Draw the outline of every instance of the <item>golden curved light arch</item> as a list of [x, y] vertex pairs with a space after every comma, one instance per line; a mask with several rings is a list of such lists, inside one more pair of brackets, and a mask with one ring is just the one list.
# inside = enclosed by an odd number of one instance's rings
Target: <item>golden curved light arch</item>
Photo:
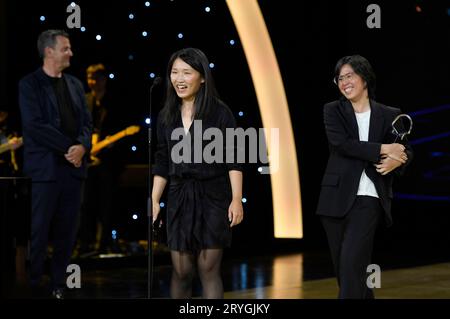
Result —
[[[281, 76], [272, 43], [260, 9], [256, 0], [226, 0], [227, 4], [235, 24], [246, 56], [256, 93], [263, 124], [266, 129], [279, 128], [279, 167], [277, 171], [271, 173], [271, 179], [274, 221], [274, 237], [279, 238], [303, 238], [302, 215], [299, 175], [294, 138], [288, 105]], [[272, 155], [269, 141], [267, 141], [268, 153]]]

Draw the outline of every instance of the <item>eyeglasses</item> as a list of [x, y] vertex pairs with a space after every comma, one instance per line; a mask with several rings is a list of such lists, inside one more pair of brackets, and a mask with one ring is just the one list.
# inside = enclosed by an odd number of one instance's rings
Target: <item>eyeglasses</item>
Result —
[[351, 72], [344, 75], [337, 77], [336, 76], [333, 80], [333, 82], [337, 85], [345, 81], [349, 81], [353, 80], [355, 72]]

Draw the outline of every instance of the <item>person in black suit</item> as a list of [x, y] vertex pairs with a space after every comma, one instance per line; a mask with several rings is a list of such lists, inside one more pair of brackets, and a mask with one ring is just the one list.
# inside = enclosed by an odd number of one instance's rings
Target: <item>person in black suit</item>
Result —
[[41, 284], [49, 239], [50, 235], [53, 243], [53, 253], [51, 265], [51, 286], [54, 297], [59, 298], [63, 297], [66, 269], [70, 259], [76, 236], [78, 214], [80, 206], [82, 183], [86, 176], [86, 157], [91, 147], [92, 120], [87, 107], [82, 83], [76, 78], [62, 72], [69, 66], [72, 53], [68, 34], [61, 30], [48, 30], [40, 33], [37, 44], [39, 53], [43, 61], [43, 66], [21, 79], [19, 83], [19, 102], [22, 119], [22, 125], [24, 141], [24, 174], [32, 178], [32, 219], [31, 224], [30, 279], [32, 288], [38, 288]]
[[407, 142], [403, 145], [395, 142], [395, 136], [392, 132], [391, 124], [397, 115], [401, 114], [400, 109], [387, 106], [374, 101], [375, 75], [369, 62], [362, 56], [354, 55], [341, 58], [337, 63], [335, 69], [335, 82], [343, 96], [338, 100], [324, 105], [324, 123], [329, 145], [330, 155], [323, 179], [316, 213], [320, 215], [328, 240], [339, 287], [339, 298], [374, 298], [373, 291], [367, 287], [367, 266], [371, 264], [374, 234], [378, 224], [384, 219], [388, 227], [392, 224], [391, 203], [393, 195], [392, 186], [394, 175], [401, 175], [412, 158], [412, 151]]

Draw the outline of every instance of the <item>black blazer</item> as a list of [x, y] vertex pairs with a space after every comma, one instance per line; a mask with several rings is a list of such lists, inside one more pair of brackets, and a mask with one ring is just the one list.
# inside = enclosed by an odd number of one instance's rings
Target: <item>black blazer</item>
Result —
[[379, 162], [381, 144], [386, 144], [394, 142], [395, 136], [392, 132], [392, 122], [397, 115], [401, 113], [400, 109], [389, 107], [370, 99], [371, 113], [368, 142], [359, 141], [359, 135], [356, 117], [351, 102], [344, 98], [324, 105], [324, 119], [326, 134], [328, 139], [330, 155], [322, 182], [318, 205], [316, 213], [323, 216], [342, 217], [349, 211], [356, 197], [362, 171], [365, 169], [367, 175], [374, 184], [385, 213], [385, 220], [388, 226], [392, 224], [391, 209], [391, 203], [393, 195], [392, 184], [394, 175], [399, 175], [403, 174], [405, 167], [411, 162], [413, 155], [411, 147], [406, 143], [406, 150], [408, 157], [407, 163], [388, 174], [383, 176], [377, 172], [373, 164]]
[[[77, 117], [78, 135], [74, 141], [60, 131], [60, 118], [56, 96], [50, 81], [41, 68], [40, 68], [21, 79], [19, 83], [19, 104], [21, 112], [24, 144], [24, 174], [31, 177], [33, 181], [51, 181], [56, 179], [56, 168], [59, 163], [68, 164], [74, 177], [85, 178], [87, 173], [86, 159], [91, 147], [92, 121], [87, 107], [82, 83], [74, 77], [67, 74], [63, 75], [66, 81]], [[83, 163], [80, 168], [76, 168], [64, 159], [64, 155], [70, 146], [81, 143], [87, 150]]]

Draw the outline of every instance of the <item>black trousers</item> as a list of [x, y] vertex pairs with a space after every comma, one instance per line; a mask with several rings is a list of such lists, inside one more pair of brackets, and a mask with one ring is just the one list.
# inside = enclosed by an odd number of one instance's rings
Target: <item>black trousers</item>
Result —
[[44, 272], [44, 266], [47, 254], [47, 248], [50, 236], [53, 243], [53, 254], [51, 262], [51, 281], [52, 288], [61, 288], [65, 286], [65, 282], [66, 268], [69, 263], [76, 237], [78, 213], [80, 208], [82, 180], [73, 177], [70, 173], [70, 168], [66, 165], [61, 164], [57, 169], [57, 179], [53, 182], [32, 182], [32, 208], [31, 227], [30, 276], [32, 286], [38, 286], [41, 282], [41, 278]]
[[325, 216], [321, 216], [322, 223], [326, 232], [336, 275], [339, 287], [339, 294], [338, 298], [342, 299], [346, 298], [357, 299], [369, 299], [374, 298], [373, 291], [367, 287], [366, 283], [368, 275], [367, 270], [367, 266], [371, 264], [371, 260], [373, 248], [373, 241], [376, 229], [382, 216], [383, 211], [379, 199], [374, 197], [366, 196], [357, 196], [355, 201], [349, 212], [342, 218], [338, 218]]

